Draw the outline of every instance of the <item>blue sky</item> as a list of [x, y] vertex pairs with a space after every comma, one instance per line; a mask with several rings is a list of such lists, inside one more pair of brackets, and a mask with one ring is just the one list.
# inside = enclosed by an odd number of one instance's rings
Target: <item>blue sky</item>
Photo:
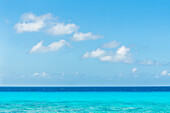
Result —
[[163, 1], [159, 0], [142, 0], [140, 1], [134, 0], [129, 1], [125, 0], [102, 1], [104, 0], [86, 0], [82, 1], [76, 0], [53, 0], [49, 1], [41, 0], [15, 0], [11, 1], [5, 0], [1, 0], [0, 3], [0, 85], [170, 85], [169, 81], [170, 79], [170, 54], [169, 50], [170, 36], [170, 1], [166, 0]]

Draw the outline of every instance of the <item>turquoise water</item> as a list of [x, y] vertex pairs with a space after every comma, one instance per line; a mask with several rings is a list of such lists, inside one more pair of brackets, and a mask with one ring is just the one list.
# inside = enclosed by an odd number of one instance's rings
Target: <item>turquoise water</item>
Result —
[[90, 113], [88, 112], [95, 113], [112, 113], [112, 112], [116, 113], [132, 112], [139, 113], [143, 112], [150, 113], [156, 112], [163, 113], [170, 112], [170, 92], [0, 92], [0, 112], [28, 112], [32, 113], [37, 112], [50, 112], [48, 113], [57, 112], [68, 112], [75, 113], [73, 112], [86, 113]]

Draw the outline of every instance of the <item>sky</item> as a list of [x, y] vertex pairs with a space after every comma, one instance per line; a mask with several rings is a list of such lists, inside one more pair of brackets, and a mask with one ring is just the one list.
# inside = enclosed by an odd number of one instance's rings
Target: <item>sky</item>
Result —
[[106, 1], [100, 0], [41, 0], [1, 0], [0, 3], [0, 85], [53, 85], [51, 86], [60, 85], [60, 86], [67, 85], [96, 85], [133, 86], [156, 85], [170, 85], [170, 35], [170, 0], [164, 0], [108, 0]]

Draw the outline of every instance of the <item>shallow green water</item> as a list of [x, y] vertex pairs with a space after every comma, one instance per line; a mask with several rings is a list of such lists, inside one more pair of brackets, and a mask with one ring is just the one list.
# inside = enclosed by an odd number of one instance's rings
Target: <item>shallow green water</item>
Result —
[[119, 112], [117, 113], [131, 112], [135, 112], [139, 113], [143, 112], [150, 113], [156, 112], [163, 113], [170, 113], [170, 92], [0, 92], [0, 112], [31, 112], [29, 113], [36, 112], [72, 112], [87, 113], [91, 112], [93, 113], [97, 113], [101, 112], [105, 113]]

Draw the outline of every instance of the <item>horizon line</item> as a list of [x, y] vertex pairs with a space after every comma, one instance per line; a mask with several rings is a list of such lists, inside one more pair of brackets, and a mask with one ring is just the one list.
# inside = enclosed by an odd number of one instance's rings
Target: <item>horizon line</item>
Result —
[[0, 87], [159, 87], [157, 86], [162, 87], [170, 87], [170, 85], [0, 85]]

